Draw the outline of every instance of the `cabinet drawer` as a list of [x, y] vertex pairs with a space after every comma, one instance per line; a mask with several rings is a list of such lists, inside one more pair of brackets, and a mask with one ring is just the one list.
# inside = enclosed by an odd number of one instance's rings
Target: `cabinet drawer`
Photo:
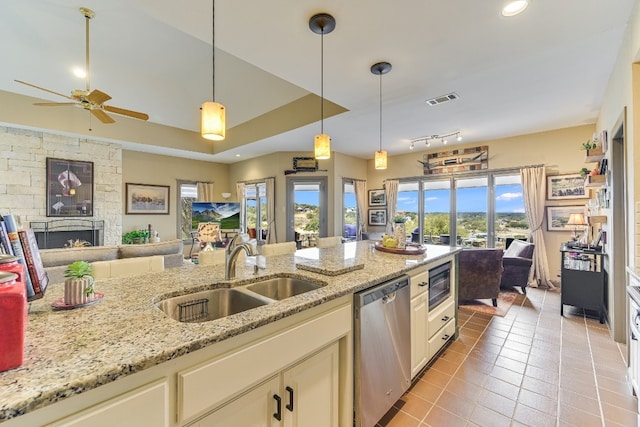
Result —
[[431, 359], [451, 338], [455, 333], [455, 320], [451, 318], [446, 325], [437, 332], [434, 336], [430, 338], [428, 342], [429, 356], [428, 358]]
[[424, 293], [428, 291], [428, 271], [424, 270], [414, 275], [411, 275], [410, 280], [410, 294], [411, 298], [413, 298]]
[[455, 302], [452, 298], [451, 300], [444, 303], [437, 307], [434, 311], [429, 313], [428, 318], [428, 336], [433, 337], [444, 325], [455, 317]]
[[104, 402], [81, 412], [48, 425], [48, 427], [78, 427], [82, 426], [109, 427], [116, 425], [121, 426], [140, 426], [145, 425], [152, 426], [169, 426], [170, 422], [169, 411], [169, 394], [167, 381], [163, 380], [137, 389]]

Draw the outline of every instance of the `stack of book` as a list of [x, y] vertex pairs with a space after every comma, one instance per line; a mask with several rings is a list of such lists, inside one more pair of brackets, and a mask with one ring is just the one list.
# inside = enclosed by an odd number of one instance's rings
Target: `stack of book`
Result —
[[25, 283], [27, 291], [27, 300], [30, 301], [37, 299], [42, 298], [48, 284], [48, 277], [45, 271], [41, 260], [36, 238], [32, 229], [19, 227], [18, 223], [14, 215], [0, 216], [0, 251], [5, 254], [12, 255], [18, 258], [18, 262], [26, 266]]

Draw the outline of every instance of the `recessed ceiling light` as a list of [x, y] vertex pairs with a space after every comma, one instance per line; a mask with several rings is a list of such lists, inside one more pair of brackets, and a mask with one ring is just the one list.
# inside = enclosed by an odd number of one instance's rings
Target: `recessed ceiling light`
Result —
[[527, 0], [512, 0], [507, 3], [503, 8], [501, 14], [506, 17], [511, 17], [517, 15], [522, 12], [527, 8], [529, 1]]
[[240, 154], [236, 154], [235, 157], [241, 157], [241, 155]]
[[73, 73], [76, 77], [81, 78], [86, 78], [87, 75], [85, 70], [81, 68], [74, 68], [73, 71]]

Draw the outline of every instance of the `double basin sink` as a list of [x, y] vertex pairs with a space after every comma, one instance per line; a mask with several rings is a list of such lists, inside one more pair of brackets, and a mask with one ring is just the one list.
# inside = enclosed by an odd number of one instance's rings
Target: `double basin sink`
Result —
[[302, 279], [280, 276], [261, 280], [244, 286], [231, 288], [220, 288], [201, 291], [191, 292], [159, 301], [156, 305], [161, 310], [169, 317], [179, 322], [204, 322], [219, 319], [304, 293], [323, 287], [323, 284]]

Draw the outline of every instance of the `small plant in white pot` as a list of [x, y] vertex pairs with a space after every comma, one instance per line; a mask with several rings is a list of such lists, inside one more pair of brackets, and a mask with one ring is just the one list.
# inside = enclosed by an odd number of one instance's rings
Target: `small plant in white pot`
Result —
[[65, 280], [64, 303], [67, 305], [74, 305], [85, 304], [92, 301], [95, 297], [95, 292], [94, 285], [95, 281], [92, 275], [92, 267], [90, 263], [86, 261], [75, 261], [67, 266], [65, 273]]

